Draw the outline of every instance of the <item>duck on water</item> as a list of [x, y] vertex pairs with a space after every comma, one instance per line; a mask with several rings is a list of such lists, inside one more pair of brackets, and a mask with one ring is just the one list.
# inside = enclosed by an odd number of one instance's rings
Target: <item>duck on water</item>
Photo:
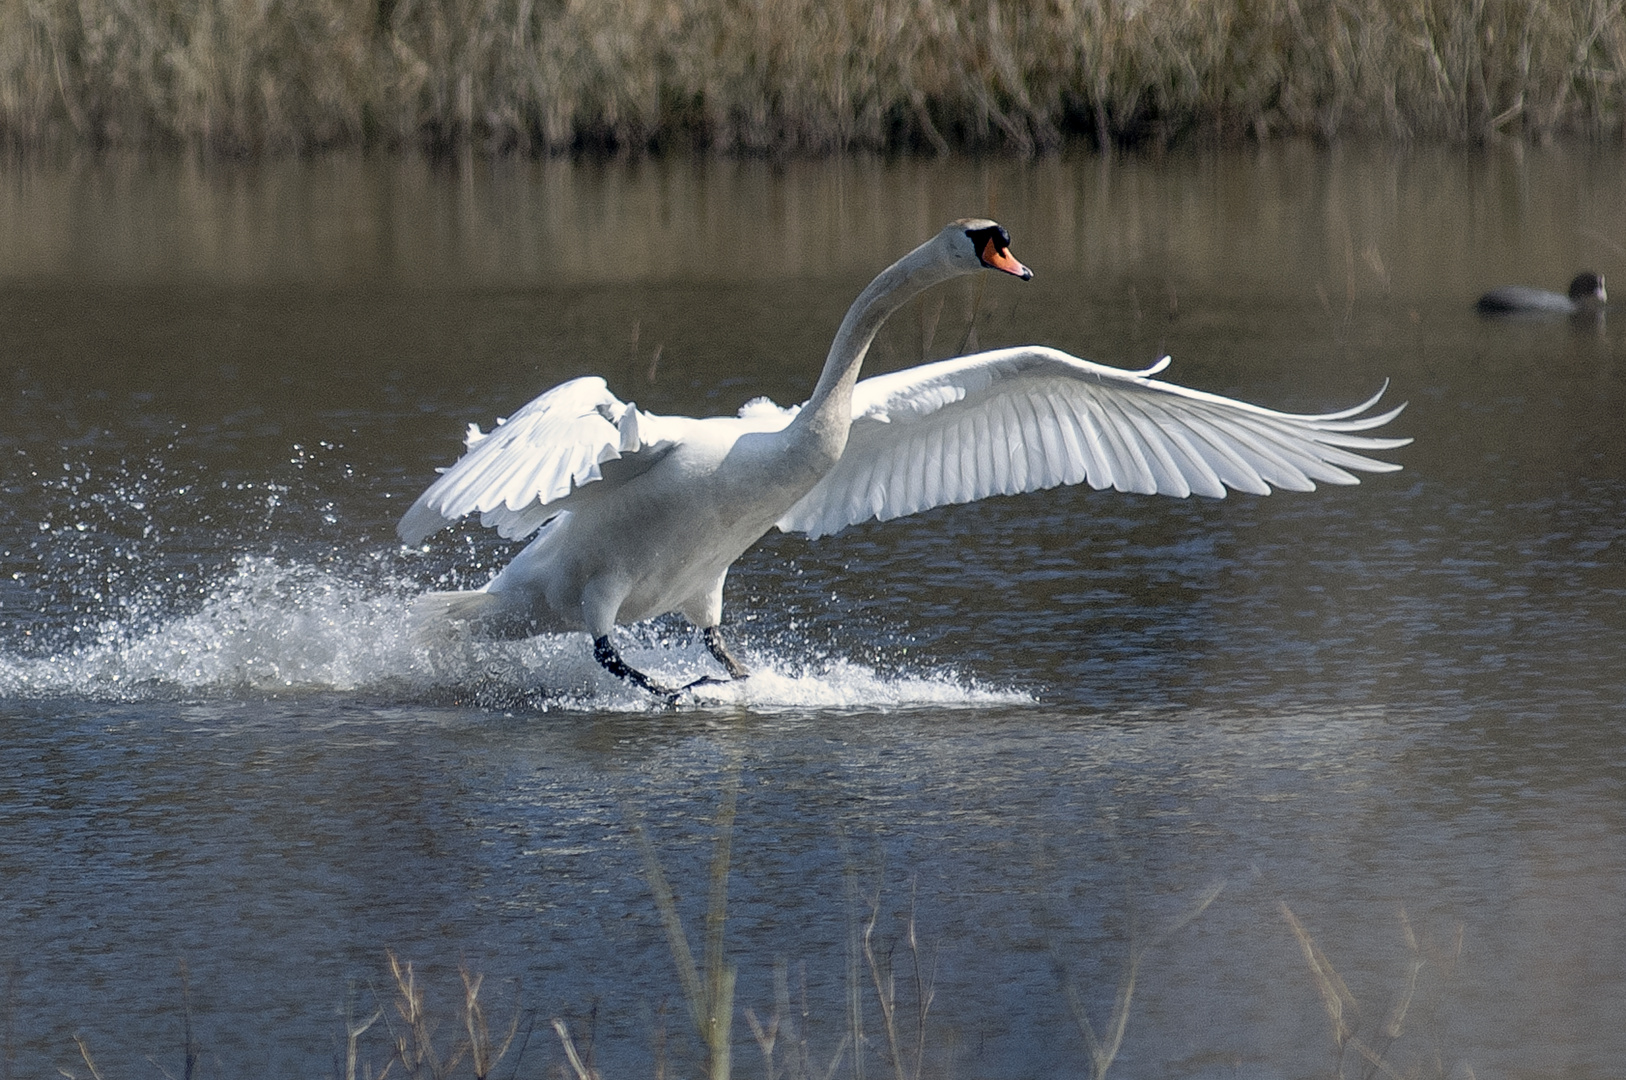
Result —
[[1600, 313], [1608, 301], [1603, 277], [1588, 270], [1574, 276], [1565, 294], [1528, 286], [1514, 285], [1498, 287], [1483, 294], [1476, 302], [1476, 310], [1483, 315], [1577, 315], [1582, 316]]
[[1355, 471], [1384, 472], [1401, 468], [1361, 452], [1399, 448], [1412, 440], [1361, 434], [1390, 422], [1404, 406], [1370, 415], [1383, 390], [1355, 408], [1323, 414], [1289, 414], [1156, 380], [1169, 358], [1139, 372], [1112, 368], [1038, 345], [1007, 348], [945, 360], [858, 381], [865, 354], [887, 316], [928, 288], [962, 275], [989, 270], [1026, 282], [1033, 274], [1011, 254], [1008, 232], [993, 220], [958, 220], [877, 275], [846, 312], [809, 400], [788, 410], [757, 398], [733, 416], [694, 418], [651, 414], [614, 397], [601, 377], [579, 377], [545, 392], [487, 433], [470, 424], [466, 453], [422, 493], [397, 526], [409, 546], [471, 513], [507, 539], [535, 538], [480, 590], [427, 593], [414, 607], [421, 628], [432, 633], [462, 624], [481, 637], [514, 638], [547, 632], [586, 631], [605, 670], [651, 693], [669, 698], [716, 677], [669, 688], [626, 662], [611, 639], [613, 628], [676, 611], [691, 621], [730, 680], [748, 677], [722, 637], [723, 589], [730, 566], [772, 527], [817, 538], [870, 519], [883, 521], [938, 506], [1085, 482], [1094, 488], [1177, 496], [1314, 490], [1316, 483], [1355, 484]]

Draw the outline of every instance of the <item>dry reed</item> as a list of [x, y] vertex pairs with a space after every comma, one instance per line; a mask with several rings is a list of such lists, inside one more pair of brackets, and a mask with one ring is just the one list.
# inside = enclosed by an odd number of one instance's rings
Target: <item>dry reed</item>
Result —
[[1333, 1075], [1336, 1080], [1344, 1080], [1353, 1074], [1363, 1080], [1421, 1080], [1457, 1077], [1473, 1080], [1474, 1072], [1465, 1061], [1449, 1065], [1437, 1046], [1412, 1053], [1413, 1061], [1403, 1069], [1395, 1052], [1397, 1043], [1406, 1032], [1425, 967], [1436, 967], [1448, 980], [1461, 956], [1462, 930], [1461, 926], [1447, 950], [1426, 950], [1419, 942], [1403, 906], [1399, 911], [1399, 920], [1409, 954], [1404, 977], [1382, 1019], [1370, 1032], [1364, 1030], [1363, 1009], [1341, 976], [1288, 905], [1280, 901], [1279, 908], [1303, 954], [1330, 1024], [1335, 1053]]
[[[739, 780], [737, 772], [730, 772], [724, 786], [716, 822], [713, 855], [709, 870], [710, 888], [707, 908], [703, 969], [696, 963], [672, 891], [654, 846], [641, 822], [629, 812], [645, 864], [646, 876], [663, 923], [692, 1023], [706, 1050], [708, 1080], [728, 1080], [732, 1071], [732, 1024], [736, 968], [727, 962], [724, 950], [730, 856]], [[570, 1048], [564, 1030], [559, 1032], [568, 1052]]]
[[[894, 1080], [917, 1080], [927, 1072], [928, 1019], [935, 994], [930, 963], [923, 958], [911, 902], [901, 941], [910, 965], [907, 1000], [899, 998], [895, 960], [900, 944], [877, 939], [882, 899], [878, 891], [865, 898], [868, 914], [854, 926], [853, 952], [867, 971], [884, 1032], [885, 1046], [864, 1038], [861, 1001], [854, 1000], [848, 1028], [825, 1065], [816, 1064], [807, 1039], [810, 1017], [804, 970], [799, 1003], [792, 1005], [788, 964], [775, 962], [773, 1008], [765, 1020], [749, 1007], [742, 1009], [762, 1056], [764, 1080], [833, 1080], [846, 1064], [859, 1080], [866, 1076], [866, 1044], [887, 1057]], [[481, 997], [483, 978], [460, 966], [462, 996], [447, 1037], [411, 962], [387, 953], [391, 987], [371, 995], [382, 1002], [366, 1018], [357, 1018], [355, 993], [345, 1001], [343, 1056], [336, 1055], [333, 1074], [346, 1080], [455, 1080], [489, 1080], [511, 1058], [507, 1071], [518, 1076], [529, 1035], [528, 1013], [516, 997], [504, 1033], [494, 1038]], [[1331, 1026], [1334, 1080], [1474, 1080], [1472, 1068], [1442, 1056], [1435, 1038], [1414, 1039], [1402, 1054], [1396, 1046], [1415, 1029], [1435, 1027], [1439, 1001], [1419, 991], [1423, 974], [1431, 970], [1449, 983], [1462, 954], [1462, 928], [1444, 948], [1421, 944], [1403, 908], [1398, 916], [1408, 953], [1403, 974], [1379, 1023], [1369, 1024], [1356, 997], [1294, 912], [1283, 902], [1278, 906], [1303, 954]], [[729, 1080], [733, 1073], [730, 1044], [736, 970], [723, 955], [728, 878], [737, 782], [724, 789], [711, 862], [704, 961], [697, 964], [657, 854], [641, 823], [633, 823], [695, 1029], [707, 1052], [701, 1071], [708, 1080]], [[1142, 961], [1208, 910], [1227, 885], [1222, 880], [1206, 888], [1180, 913], [1148, 934], [1140, 928], [1131, 904], [1127, 953], [1105, 1028], [1097, 1029], [1060, 953], [1052, 954], [1066, 1000], [1089, 1051], [1088, 1076], [1105, 1080], [1123, 1044]], [[604, 1080], [562, 1018], [550, 1020], [566, 1060], [550, 1072], [577, 1080]], [[183, 988], [184, 1078], [196, 1076], [202, 1053], [191, 1033], [189, 1001]], [[360, 1039], [382, 1021], [388, 1033], [382, 1067], [360, 1046]], [[91, 1080], [103, 1078], [86, 1040], [75, 1034], [74, 1043]], [[863, 979], [849, 969], [850, 990], [860, 996]], [[668, 1075], [664, 1058], [657, 1063], [656, 1076]]]
[[1620, 138], [1626, 125], [1626, 0], [611, 0], [0, 0], [0, 139], [14, 146], [168, 146], [237, 154], [364, 146], [538, 152], [585, 148], [647, 150], [691, 144], [728, 152], [818, 152], [885, 149], [1042, 151], [1079, 138], [1101, 145], [1352, 133], [1476, 142], [1503, 136]]
[[1181, 913], [1151, 933], [1144, 933], [1138, 927], [1133, 902], [1125, 902], [1130, 928], [1126, 960], [1120, 972], [1112, 1009], [1104, 1032], [1098, 1032], [1089, 1017], [1083, 996], [1073, 978], [1068, 974], [1065, 960], [1052, 944], [1052, 961], [1060, 979], [1073, 1019], [1085, 1041], [1090, 1060], [1088, 1073], [1093, 1080], [1104, 1080], [1117, 1056], [1124, 1039], [1141, 966], [1149, 951], [1161, 946], [1204, 913], [1227, 887], [1224, 880], [1211, 884]]
[[[483, 1004], [478, 999], [484, 978], [460, 967], [463, 995], [460, 1018], [462, 1031], [451, 1039], [449, 1045], [437, 1038], [438, 1019], [426, 1004], [425, 993], [410, 962], [403, 962], [391, 951], [388, 961], [395, 992], [395, 1021], [387, 1020], [393, 1056], [378, 1075], [381, 1080], [398, 1064], [408, 1080], [444, 1080], [456, 1074], [460, 1064], [466, 1062], [473, 1080], [487, 1080], [509, 1051], [520, 1031], [521, 1011], [516, 1005], [505, 1035], [499, 1040], [493, 1039]], [[359, 1024], [347, 1021], [346, 1080], [356, 1080], [356, 1039], [384, 1015], [382, 1009], [370, 1019]], [[364, 1075], [373, 1075], [369, 1066]]]
[[923, 962], [916, 928], [914, 886], [912, 882], [910, 908], [905, 933], [905, 940], [911, 965], [914, 1011], [908, 1017], [914, 1038], [907, 1053], [900, 1038], [901, 1022], [892, 949], [877, 949], [874, 931], [880, 918], [881, 896], [879, 889], [871, 896], [869, 916], [862, 931], [862, 949], [875, 991], [895, 1080], [920, 1080], [925, 1061], [927, 1045], [927, 1018], [934, 995], [934, 970], [929, 972]]

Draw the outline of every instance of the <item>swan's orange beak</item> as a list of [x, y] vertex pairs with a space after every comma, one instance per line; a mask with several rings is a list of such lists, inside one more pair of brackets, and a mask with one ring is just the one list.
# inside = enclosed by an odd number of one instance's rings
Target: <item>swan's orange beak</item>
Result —
[[984, 266], [1010, 274], [1025, 281], [1032, 279], [1033, 273], [1011, 255], [1008, 248], [999, 246], [995, 237], [990, 236], [984, 246], [979, 258]]

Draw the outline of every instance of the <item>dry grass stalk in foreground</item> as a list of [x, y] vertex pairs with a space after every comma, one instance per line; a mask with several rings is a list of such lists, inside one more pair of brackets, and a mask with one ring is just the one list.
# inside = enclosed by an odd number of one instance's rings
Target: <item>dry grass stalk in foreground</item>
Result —
[[[197, 1076], [201, 1055], [201, 1049], [193, 1033], [189, 967], [183, 957], [178, 966], [181, 996], [182, 1030], [183, 1034], [181, 1080], [193, 1080]], [[86, 1039], [76, 1032], [72, 1037], [81, 1059], [88, 1070], [91, 1080], [104, 1080], [103, 1074], [97, 1065]], [[4, 1064], [0, 1069], [7, 1078], [11, 1077], [11, 1046], [8, 1034]], [[150, 1055], [147, 1059], [167, 1080], [175, 1080], [174, 1075]], [[69, 1080], [77, 1080], [77, 1074], [66, 1068], [58, 1067], [58, 1073]]]
[[1090, 1075], [1093, 1080], [1104, 1080], [1122, 1045], [1141, 964], [1148, 953], [1195, 920], [1215, 901], [1228, 883], [1220, 880], [1204, 890], [1189, 908], [1150, 936], [1142, 936], [1136, 929], [1132, 906], [1127, 960], [1120, 975], [1104, 1038], [1099, 1034], [1090, 1020], [1081, 995], [1060, 956], [1053, 953], [1053, 961], [1060, 975], [1072, 1015], [1085, 1040], [1090, 1058]]
[[[73, 1038], [81, 1057], [89, 1071], [92, 1080], [103, 1080], [103, 1077], [96, 1064], [86, 1042], [82, 1036], [75, 1034]], [[59, 1070], [68, 1076], [67, 1070]]]
[[[410, 962], [402, 962], [392, 952], [387, 955], [396, 993], [395, 1004], [399, 1025], [390, 1024], [394, 1055], [377, 1078], [383, 1080], [398, 1063], [409, 1080], [441, 1080], [452, 1075], [460, 1063], [467, 1059], [475, 1080], [486, 1080], [509, 1051], [519, 1031], [521, 1014], [517, 1005], [507, 1031], [500, 1041], [493, 1041], [483, 1005], [478, 1000], [484, 976], [473, 975], [465, 968], [459, 968], [464, 994], [461, 1015], [463, 1032], [454, 1037], [450, 1050], [444, 1052], [436, 1045], [435, 1032], [437, 1025], [426, 1007], [424, 994]], [[349, 1057], [346, 1080], [355, 1080], [353, 1047]], [[370, 1019], [359, 1030], [372, 1026]]]
[[788, 964], [779, 959], [774, 966], [774, 1010], [765, 1022], [748, 1006], [743, 1010], [764, 1060], [764, 1080], [832, 1080], [852, 1043], [851, 1033], [844, 1035], [834, 1052], [826, 1071], [815, 1072], [806, 1035], [811, 1015], [807, 1000], [805, 965], [801, 970], [801, 998], [797, 1009], [792, 1010]]
[[926, 1049], [926, 1021], [934, 995], [935, 964], [932, 972], [927, 972], [922, 962], [916, 929], [915, 912], [915, 887], [912, 881], [910, 906], [905, 935], [911, 966], [915, 1008], [912, 1022], [914, 1038], [911, 1050], [912, 1064], [906, 1064], [906, 1055], [900, 1044], [896, 980], [891, 949], [877, 950], [873, 934], [880, 916], [881, 896], [879, 889], [871, 897], [870, 914], [864, 925], [862, 934], [863, 952], [874, 986], [896, 1080], [920, 1080]]
[[579, 1080], [601, 1080], [601, 1073], [585, 1064], [578, 1050], [565, 1022], [562, 1018], [554, 1018], [551, 1023], [561, 1042], [573, 1075]]
[[358, 1072], [360, 1065], [360, 1039], [385, 1015], [382, 1008], [377, 1009], [365, 1020], [357, 1020], [355, 1013], [355, 993], [353, 985], [347, 996], [344, 1009], [345, 1051], [342, 1080], [356, 1080], [363, 1075], [371, 1080], [371, 1069], [367, 1069], [365, 1074]]
[[645, 862], [646, 876], [658, 907], [692, 1022], [707, 1051], [707, 1075], [713, 1080], [728, 1080], [731, 1074], [732, 1020], [736, 970], [723, 956], [731, 843], [739, 781], [738, 772], [731, 772], [726, 779], [715, 825], [715, 841], [709, 873], [710, 887], [706, 918], [704, 978], [693, 957], [674, 896], [643, 823], [634, 819], [634, 831]]
[[[1378, 1075], [1393, 1080], [1418, 1080], [1423, 1077], [1460, 1077], [1464, 1080], [1474, 1080], [1473, 1069], [1461, 1061], [1448, 1071], [1437, 1049], [1402, 1073], [1390, 1055], [1405, 1030], [1408, 1016], [1416, 998], [1420, 976], [1428, 962], [1403, 907], [1398, 915], [1410, 956], [1402, 986], [1396, 992], [1380, 1024], [1371, 1035], [1362, 1037], [1362, 1009], [1347, 985], [1287, 904], [1281, 901], [1279, 907], [1300, 946], [1329, 1019], [1336, 1051], [1334, 1077], [1344, 1080], [1352, 1051], [1360, 1068], [1357, 1074], [1364, 1080], [1374, 1080]], [[1451, 947], [1436, 963], [1448, 977], [1461, 955], [1463, 929], [1459, 926]]]
[[1225, 138], [1357, 133], [1477, 141], [1506, 134], [1543, 139], [1565, 133], [1618, 139], [1626, 126], [1626, 0], [1049, 0], [597, 0], [593, 3], [535, 3], [530, 0], [308, 0], [247, 4], [223, 0], [0, 0], [0, 138], [13, 145], [188, 146], [235, 154], [365, 145], [534, 152], [589, 147], [643, 150], [690, 143], [731, 152], [821, 152], [862, 149], [1001, 147], [1031, 153], [1079, 136], [1102, 146], [1217, 136]]
[[[912, 897], [903, 937], [912, 965], [913, 1019], [901, 1016], [894, 958], [898, 946], [880, 941], [876, 934], [881, 904], [879, 891], [868, 898], [869, 916], [853, 928], [849, 972], [852, 1011], [848, 1030], [824, 1070], [814, 1069], [806, 1038], [809, 1016], [804, 973], [799, 1010], [792, 1009], [788, 967], [781, 961], [774, 966], [774, 1012], [763, 1022], [750, 1007], [743, 1010], [763, 1056], [765, 1080], [832, 1080], [846, 1060], [856, 1078], [866, 1074], [858, 960], [861, 955], [875, 993], [895, 1080], [918, 1080], [925, 1073], [926, 1023], [934, 996], [932, 972], [921, 956]], [[394, 1019], [386, 1005], [357, 1021], [352, 1000], [345, 1007], [345, 1059], [334, 1070], [346, 1080], [443, 1080], [462, 1075], [488, 1080], [520, 1041], [510, 1072], [516, 1076], [528, 1037], [520, 1040], [523, 1012], [517, 1001], [503, 1037], [494, 1039], [481, 998], [483, 977], [460, 967], [462, 998], [450, 1046], [436, 1037], [438, 1025], [412, 964], [388, 953]], [[1410, 1066], [1399, 1061], [1394, 1048], [1410, 1027], [1427, 1025], [1433, 1006], [1418, 1001], [1422, 974], [1430, 967], [1449, 979], [1462, 952], [1461, 926], [1445, 951], [1421, 945], [1403, 908], [1398, 915], [1409, 955], [1403, 980], [1377, 1028], [1366, 1033], [1359, 1001], [1285, 901], [1279, 907], [1302, 951], [1333, 1029], [1335, 1080], [1429, 1080], [1474, 1080], [1473, 1070], [1461, 1061], [1448, 1068], [1436, 1048], [1409, 1052]], [[736, 970], [724, 961], [723, 940], [732, 832], [738, 777], [725, 785], [711, 863], [704, 970], [695, 962], [669, 885], [642, 824], [634, 826], [696, 1029], [708, 1051], [704, 1071], [709, 1080], [730, 1080], [732, 1064], [728, 1048]], [[1071, 1011], [1089, 1050], [1091, 1080], [1104, 1080], [1123, 1043], [1141, 966], [1147, 954], [1198, 918], [1227, 886], [1222, 880], [1206, 889], [1180, 914], [1149, 935], [1141, 934], [1131, 911], [1128, 951], [1105, 1030], [1099, 1032], [1090, 1019], [1082, 996], [1058, 954], [1052, 953]], [[573, 1080], [601, 1080], [601, 1074], [579, 1050], [564, 1019], [551, 1020]], [[358, 1040], [382, 1019], [389, 1031], [388, 1059], [380, 1071], [361, 1059]], [[191, 1034], [189, 1002], [185, 998], [184, 1080], [192, 1080], [202, 1055]], [[78, 1052], [92, 1080], [103, 1078], [86, 1041], [75, 1035]], [[857, 896], [849, 859], [849, 893]]]

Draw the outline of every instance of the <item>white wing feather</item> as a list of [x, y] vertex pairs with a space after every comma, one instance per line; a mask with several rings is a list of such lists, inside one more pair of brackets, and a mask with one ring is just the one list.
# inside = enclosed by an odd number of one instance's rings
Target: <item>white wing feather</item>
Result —
[[483, 524], [514, 540], [535, 531], [558, 511], [549, 506], [579, 487], [600, 479], [604, 462], [660, 446], [659, 438], [652, 438], [659, 421], [611, 395], [603, 378], [585, 377], [566, 382], [540, 395], [487, 434], [470, 424], [465, 455], [438, 478], [403, 516], [396, 530], [405, 543], [415, 544], [443, 526], [472, 513], [479, 513]]
[[1049, 348], [1025, 346], [947, 360], [860, 381], [854, 389], [852, 429], [841, 462], [776, 523], [781, 530], [819, 537], [872, 518], [884, 521], [942, 505], [1077, 483], [1135, 493], [1224, 497], [1228, 488], [1263, 495], [1276, 488], [1312, 491], [1317, 483], [1355, 484], [1353, 471], [1388, 472], [1401, 467], [1355, 452], [1397, 448], [1412, 440], [1356, 434], [1389, 423], [1405, 406], [1368, 416], [1384, 390], [1357, 407], [1323, 415], [1284, 413], [1153, 379], [1170, 360], [1137, 372], [1107, 367]]

